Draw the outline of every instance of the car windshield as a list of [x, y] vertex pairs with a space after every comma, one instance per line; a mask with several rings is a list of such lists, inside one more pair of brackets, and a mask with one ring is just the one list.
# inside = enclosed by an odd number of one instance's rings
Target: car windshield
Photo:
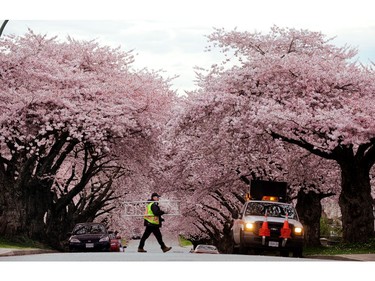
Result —
[[104, 226], [99, 224], [93, 224], [91, 225], [78, 225], [74, 228], [73, 233], [74, 235], [87, 234], [105, 234], [106, 232], [106, 230]]
[[246, 209], [245, 214], [245, 215], [250, 216], [250, 215], [257, 216], [263, 216], [267, 213], [267, 216], [284, 218], [287, 216], [291, 219], [295, 219], [297, 216], [296, 212], [293, 206], [285, 204], [270, 203], [264, 202], [249, 202]]

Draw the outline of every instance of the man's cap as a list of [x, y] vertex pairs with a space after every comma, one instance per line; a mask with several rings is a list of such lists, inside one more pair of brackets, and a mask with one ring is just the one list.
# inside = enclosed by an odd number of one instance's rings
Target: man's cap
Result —
[[158, 193], [152, 193], [151, 198], [156, 197], [154, 196], [158, 197], [162, 197], [159, 195], [158, 194]]

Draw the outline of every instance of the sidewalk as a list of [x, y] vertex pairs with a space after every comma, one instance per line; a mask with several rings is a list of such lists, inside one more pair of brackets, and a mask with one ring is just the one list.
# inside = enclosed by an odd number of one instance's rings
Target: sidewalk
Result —
[[331, 260], [344, 261], [375, 261], [375, 254], [349, 254], [345, 255], [337, 255], [317, 256], [308, 256], [308, 258], [313, 259]]
[[57, 251], [45, 249], [31, 248], [22, 249], [14, 248], [0, 248], [0, 256], [7, 256], [26, 255], [38, 254], [47, 253], [52, 253]]

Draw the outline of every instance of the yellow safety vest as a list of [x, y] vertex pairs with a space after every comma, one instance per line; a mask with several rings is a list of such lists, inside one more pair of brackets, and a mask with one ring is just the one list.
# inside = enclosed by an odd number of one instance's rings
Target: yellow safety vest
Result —
[[148, 221], [148, 222], [152, 224], [159, 225], [159, 216], [155, 216], [153, 212], [152, 211], [151, 207], [154, 202], [152, 202], [147, 205], [145, 210], [144, 219]]

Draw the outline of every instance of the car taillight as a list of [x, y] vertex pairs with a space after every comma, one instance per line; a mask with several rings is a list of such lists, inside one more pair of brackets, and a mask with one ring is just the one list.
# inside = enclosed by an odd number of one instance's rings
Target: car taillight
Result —
[[101, 242], [109, 242], [110, 240], [108, 236], [106, 236], [102, 238], [98, 241]]

